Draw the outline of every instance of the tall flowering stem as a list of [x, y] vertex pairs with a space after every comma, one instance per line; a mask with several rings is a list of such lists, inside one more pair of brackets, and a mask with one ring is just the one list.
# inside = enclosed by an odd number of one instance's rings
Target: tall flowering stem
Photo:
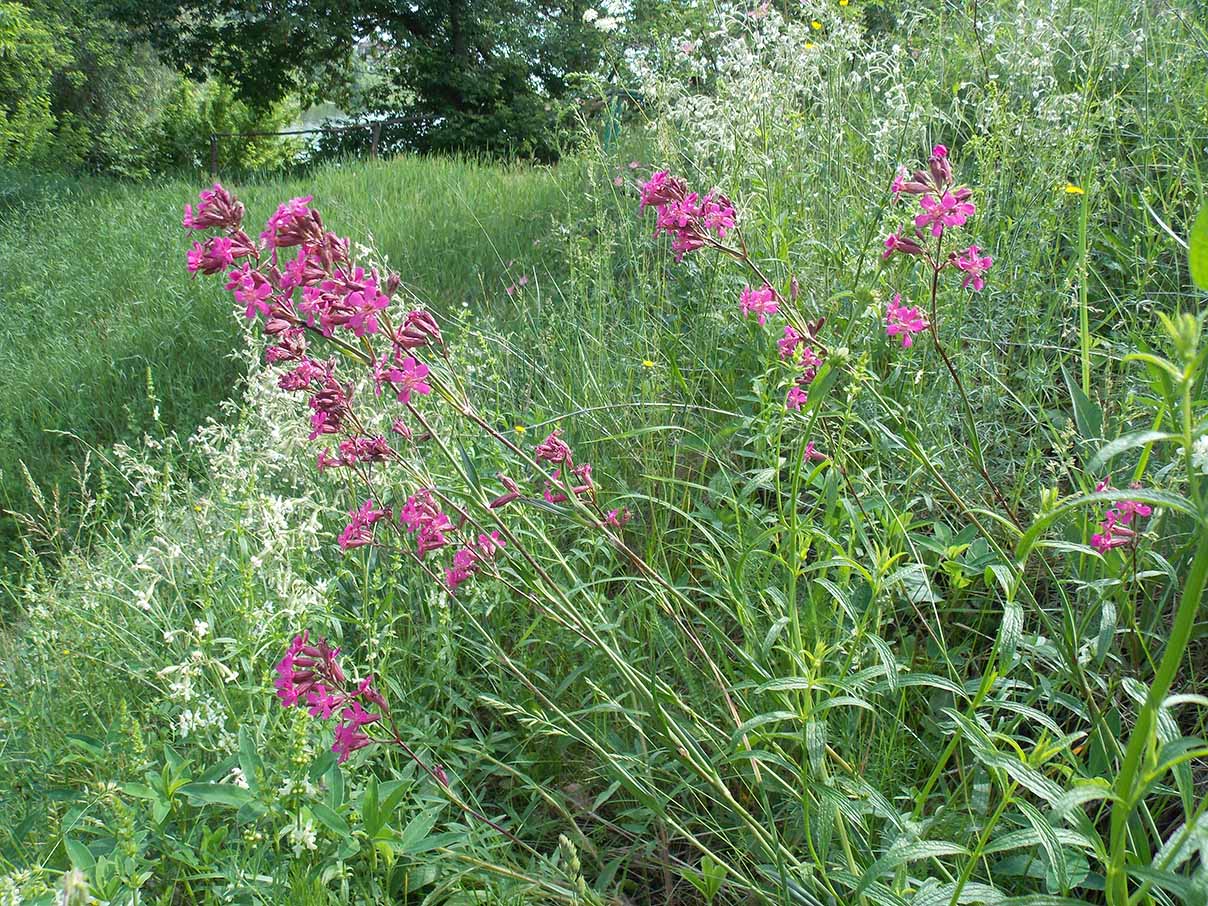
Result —
[[[283, 389], [305, 395], [310, 413], [310, 440], [335, 444], [318, 452], [317, 470], [344, 469], [366, 492], [340, 536], [340, 548], [387, 547], [384, 532], [400, 540], [403, 552], [451, 595], [478, 576], [500, 581], [595, 645], [603, 646], [593, 627], [579, 619], [566, 593], [507, 527], [503, 512], [513, 504], [537, 500], [567, 508], [584, 525], [600, 534], [647, 578], [702, 620], [712, 619], [626, 544], [622, 533], [629, 511], [602, 507], [590, 463], [578, 461], [557, 430], [531, 452], [522, 449], [476, 411], [451, 363], [441, 330], [430, 312], [418, 308], [396, 318], [391, 308], [402, 281], [396, 274], [363, 268], [352, 258], [350, 241], [327, 230], [309, 195], [282, 203], [255, 241], [242, 231], [243, 207], [220, 184], [203, 193], [197, 213], [186, 205], [185, 228], [222, 230], [190, 254], [200, 271], [210, 248], [221, 261], [231, 248], [248, 249], [243, 262], [228, 271], [226, 285], [249, 320], [257, 321], [270, 341], [264, 358], [283, 372], [278, 382]], [[474, 502], [495, 526], [481, 526], [434, 486], [388, 434], [411, 446], [431, 440], [454, 469], [462, 474], [463, 463], [417, 405], [428, 396], [440, 399], [503, 446], [538, 477], [537, 489], [501, 474], [504, 493], [489, 500], [475, 484]], [[682, 199], [675, 214], [664, 219], [664, 229], [675, 233], [684, 252], [699, 246], [702, 236], [722, 238], [733, 228], [733, 208], [723, 196]], [[341, 379], [337, 360], [315, 354], [325, 343], [337, 347], [350, 362], [369, 371], [377, 410], [388, 422], [379, 426], [358, 412], [355, 383]], [[721, 671], [686, 617], [666, 599], [659, 602], [703, 658], [737, 725], [742, 722]], [[398, 467], [416, 484], [412, 494], [393, 503], [375, 487], [374, 469]], [[508, 554], [522, 558], [540, 578], [537, 596], [506, 581], [501, 561]], [[352, 747], [359, 743], [368, 718], [353, 710], [353, 727], [344, 740]], [[392, 397], [400, 407], [397, 414], [389, 412]]]
[[960, 374], [941, 340], [937, 307], [941, 275], [949, 267], [964, 273], [961, 288], [976, 292], [985, 288], [985, 275], [993, 265], [993, 258], [983, 254], [977, 245], [945, 253], [946, 239], [952, 230], [961, 228], [976, 211], [970, 187], [956, 184], [947, 147], [936, 144], [925, 167], [912, 172], [901, 166], [889, 188], [895, 203], [906, 197], [918, 198], [919, 211], [906, 226], [890, 234], [884, 241], [883, 263], [898, 255], [922, 259], [929, 270], [929, 320], [922, 317], [915, 308], [902, 307], [899, 294], [895, 294], [887, 310], [886, 331], [889, 336], [901, 336], [903, 347], [909, 348], [913, 334], [927, 331], [962, 400], [967, 436], [972, 449], [974, 464], [1000, 507], [1016, 526], [1022, 530], [1021, 521], [988, 470], [978, 434], [972, 405]]
[[[666, 233], [672, 237], [672, 249], [678, 262], [688, 253], [703, 248], [712, 249], [735, 260], [752, 272], [759, 285], [744, 287], [738, 299], [743, 316], [754, 318], [760, 327], [765, 326], [771, 316], [783, 316], [788, 322], [784, 339], [778, 341], [781, 358], [801, 368], [785, 397], [786, 410], [801, 410], [808, 400], [808, 389], [828, 351], [819, 336], [825, 319], [811, 321], [801, 316], [795, 305], [799, 289], [795, 277], [791, 282], [788, 300], [775, 289], [773, 282], [750, 253], [738, 223], [736, 211], [728, 198], [715, 189], [703, 196], [691, 191], [685, 181], [665, 171], [657, 171], [639, 187], [640, 196], [639, 213], [652, 206], [656, 212], [655, 238]], [[728, 241], [732, 235], [737, 244]]]

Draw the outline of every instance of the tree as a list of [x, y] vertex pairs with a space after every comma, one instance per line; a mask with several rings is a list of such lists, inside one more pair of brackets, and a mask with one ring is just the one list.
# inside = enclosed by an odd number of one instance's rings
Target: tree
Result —
[[[215, 72], [235, 86], [242, 100], [265, 106], [295, 91], [306, 100], [328, 99], [360, 112], [410, 115], [413, 122], [409, 142], [418, 151], [470, 148], [551, 156], [557, 149], [552, 134], [575, 72], [594, 70], [600, 63], [604, 36], [583, 19], [583, 0], [303, 0], [109, 0], [111, 14], [127, 22], [181, 70], [198, 79]], [[353, 80], [359, 66], [374, 76], [367, 85]]]
[[64, 64], [65, 56], [58, 48], [55, 34], [42, 23], [34, 19], [24, 7], [16, 3], [0, 2], [0, 162], [28, 163], [38, 161], [47, 154], [56, 120], [51, 110], [51, 91], [55, 70]]

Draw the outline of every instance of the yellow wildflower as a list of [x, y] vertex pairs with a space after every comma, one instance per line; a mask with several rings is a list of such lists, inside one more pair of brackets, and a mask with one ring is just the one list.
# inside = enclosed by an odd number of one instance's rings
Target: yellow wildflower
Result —
[[1078, 186], [1071, 183], [1067, 183], [1064, 189], [1065, 193], [1073, 195], [1085, 195], [1085, 190]]

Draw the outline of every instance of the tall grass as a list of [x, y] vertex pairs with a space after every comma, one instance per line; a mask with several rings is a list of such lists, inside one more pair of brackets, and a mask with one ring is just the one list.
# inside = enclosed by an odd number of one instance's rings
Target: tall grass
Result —
[[[184, 180], [134, 185], [115, 182], [14, 178], [15, 187], [0, 219], [0, 365], [7, 377], [0, 391], [0, 507], [21, 512], [35, 508], [23, 463], [42, 494], [73, 488], [73, 470], [88, 453], [164, 432], [186, 434], [216, 411], [220, 401], [239, 398], [245, 363], [232, 355], [239, 329], [220, 288], [178, 278], [183, 270], [163, 265], [179, 258], [181, 201], [197, 191]], [[322, 168], [298, 181], [275, 179], [238, 187], [253, 205], [270, 198], [315, 193], [326, 200], [332, 228], [375, 240], [412, 286], [442, 310], [453, 310], [504, 290], [521, 272], [542, 266], [550, 254], [549, 231], [554, 215], [564, 209], [572, 167], [559, 174], [536, 167], [503, 168], [469, 160], [399, 161]], [[19, 544], [11, 519], [2, 521], [6, 548]]]
[[[830, 361], [803, 416], [787, 415], [774, 335], [736, 314], [745, 274], [702, 252], [676, 266], [637, 208], [626, 157], [589, 154], [555, 172], [503, 171], [428, 160], [322, 171], [313, 184], [239, 187], [256, 222], [285, 194], [312, 194], [334, 228], [373, 240], [443, 318], [452, 360], [489, 427], [525, 449], [560, 425], [609, 503], [638, 513], [622, 537], [644, 568], [569, 516], [534, 506], [509, 513], [509, 525], [539, 568], [509, 560], [503, 584], [482, 580], [452, 599], [404, 556], [384, 548], [341, 556], [332, 543], [355, 499], [340, 481], [315, 480], [301, 412], [247, 356], [247, 392], [199, 435], [189, 473], [154, 449], [122, 453], [122, 471], [142, 487], [126, 538], [67, 553], [60, 580], [29, 570], [20, 600], [28, 625], [5, 641], [10, 695], [0, 711], [5, 785], [0, 853], [25, 891], [47, 891], [74, 865], [102, 897], [217, 902], [465, 902], [1171, 904], [1203, 901], [1203, 734], [1197, 607], [1203, 576], [1202, 478], [1176, 450], [1203, 434], [1204, 351], [1178, 242], [1195, 207], [1203, 150], [1184, 140], [1204, 113], [1202, 35], [1180, 5], [1160, 16], [1122, 3], [1096, 7], [982, 4], [977, 33], [964, 8], [898, 9], [897, 54], [830, 8], [703, 98], [668, 100], [649, 155], [735, 198], [752, 256], [782, 288], [796, 276], [803, 311], [826, 316]], [[928, 283], [908, 264], [880, 265], [881, 237], [900, 215], [887, 198], [895, 162], [915, 159], [938, 140], [949, 144], [980, 208], [967, 234], [996, 258], [985, 293], [942, 292], [938, 330], [966, 386], [973, 418], [928, 339], [907, 350], [884, 339], [884, 303], [893, 292], [924, 305]], [[339, 641], [351, 668], [377, 676], [410, 743], [448, 775], [450, 792], [518, 837], [522, 847], [450, 805], [448, 795], [390, 747], [370, 748], [340, 770], [310, 717], [271, 705], [272, 665], [300, 627]], [[429, 442], [374, 489], [392, 501], [429, 482], [474, 512], [516, 458], [449, 408], [422, 403], [449, 456]], [[1089, 545], [1105, 507], [1125, 495], [1155, 507], [1138, 545], [1101, 556]], [[812, 439], [831, 459], [802, 461]]]

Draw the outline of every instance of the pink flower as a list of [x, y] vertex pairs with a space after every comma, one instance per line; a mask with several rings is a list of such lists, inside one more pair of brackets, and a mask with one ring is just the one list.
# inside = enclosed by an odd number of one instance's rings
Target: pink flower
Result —
[[306, 697], [309, 714], [313, 717], [324, 720], [329, 719], [342, 702], [342, 696], [334, 694], [321, 684], [316, 684], [308, 693]]
[[236, 301], [245, 305], [245, 316], [249, 319], [253, 319], [258, 315], [270, 316], [272, 309], [267, 300], [273, 295], [273, 287], [267, 277], [259, 271], [249, 268], [246, 264], [239, 269], [231, 271], [225, 288], [233, 291]]
[[429, 366], [419, 362], [414, 357], [408, 356], [401, 363], [401, 369], [392, 369], [389, 375], [390, 379], [394, 384], [398, 394], [398, 400], [406, 404], [410, 402], [412, 394], [427, 395], [431, 393], [431, 387], [425, 380], [429, 374]]
[[375, 280], [369, 279], [363, 282], [360, 288], [348, 294], [345, 298], [345, 304], [352, 312], [347, 322], [347, 326], [352, 329], [356, 336], [361, 337], [377, 333], [379, 328], [377, 314], [389, 306], [389, 298], [380, 292]]
[[405, 349], [419, 348], [433, 342], [443, 345], [443, 337], [435, 319], [429, 312], [422, 310], [414, 310], [407, 314], [403, 325], [397, 332], [394, 338], [395, 345]]
[[744, 288], [740, 296], [740, 306], [746, 317], [753, 313], [757, 315], [758, 324], [762, 326], [766, 323], [767, 316], [778, 312], [778, 301], [775, 290], [768, 283], [759, 289], [753, 289], [749, 286]]
[[296, 246], [304, 243], [317, 244], [323, 240], [323, 232], [321, 223], [316, 212], [310, 210], [308, 204], [314, 196], [297, 197], [281, 204], [267, 222], [261, 237], [270, 248], [278, 248]]
[[233, 263], [232, 240], [224, 236], [216, 236], [211, 238], [204, 244], [195, 242], [192, 248], [187, 254], [187, 268], [190, 273], [195, 273], [199, 271], [208, 276], [223, 270]]
[[966, 200], [971, 193], [968, 189], [958, 189], [952, 192], [944, 192], [938, 200], [932, 195], [924, 195], [919, 200], [923, 212], [917, 215], [914, 220], [916, 229], [930, 228], [931, 234], [936, 237], [942, 235], [944, 227], [962, 226], [970, 215], [975, 214], [975, 206]]
[[954, 252], [954, 262], [956, 267], [966, 273], [962, 283], [962, 289], [967, 288], [971, 285], [974, 291], [979, 291], [983, 289], [985, 284], [984, 275], [992, 265], [993, 261], [990, 256], [979, 256], [980, 248], [974, 244], [956, 256]]
[[561, 438], [561, 429], [556, 429], [535, 448], [535, 455], [537, 459], [555, 464], [562, 464], [572, 460], [572, 452], [570, 448]]
[[718, 193], [711, 192], [706, 195], [701, 204], [700, 215], [705, 231], [716, 233], [719, 239], [724, 239], [728, 231], [734, 229], [736, 222], [736, 211], [727, 197]]
[[655, 237], [665, 233], [672, 235], [672, 249], [678, 262], [688, 252], [701, 247], [709, 241], [711, 233], [721, 240], [736, 226], [736, 213], [729, 199], [717, 192], [710, 192], [702, 198], [696, 193], [689, 193], [685, 184], [664, 171], [658, 171], [641, 188], [640, 211], [647, 206], [655, 206], [657, 210]]
[[687, 194], [686, 186], [681, 180], [670, 176], [669, 171], [658, 171], [652, 174], [651, 178], [640, 186], [640, 211], [648, 206], [660, 206], [670, 201], [681, 199]]
[[778, 341], [779, 354], [782, 359], [789, 359], [793, 357], [797, 348], [804, 342], [804, 338], [799, 335], [792, 326], [786, 325], [784, 329], [784, 337]]
[[[1099, 525], [1100, 531], [1091, 536], [1091, 545], [1102, 555], [1113, 549], [1129, 545], [1136, 539], [1136, 530], [1131, 527], [1135, 519], [1147, 517], [1152, 514], [1152, 507], [1136, 500], [1122, 500], [1107, 509]], [[1106, 480], [1096, 484], [1096, 492], [1111, 490], [1110, 482]]]
[[504, 507], [518, 499], [522, 496], [519, 486], [512, 480], [501, 473], [497, 476], [505, 488], [505, 493], [497, 497], [488, 504], [490, 509], [496, 509]]
[[300, 248], [295, 258], [286, 263], [281, 283], [283, 292], [290, 292], [299, 287], [314, 286], [321, 282], [327, 275], [327, 271], [321, 260], [316, 257], [304, 248]]
[[903, 165], [899, 165], [896, 172], [895, 177], [891, 185], [891, 192], [893, 196], [893, 200], [897, 202], [911, 176], [910, 171]]
[[399, 514], [399, 521], [408, 531], [416, 535], [417, 554], [421, 559], [429, 552], [444, 546], [448, 543], [444, 530], [453, 528], [447, 516], [442, 512], [430, 489], [421, 488], [406, 501]]
[[335, 378], [331, 370], [331, 366], [327, 366], [321, 378], [322, 386], [314, 392], [308, 401], [308, 405], [312, 411], [311, 422], [312, 430], [308, 438], [314, 440], [320, 435], [336, 433], [341, 428], [348, 413], [352, 389], [351, 385], [341, 385]]
[[886, 334], [891, 337], [900, 335], [902, 339], [901, 344], [903, 348], [912, 347], [914, 335], [921, 332], [930, 326], [918, 308], [900, 305], [900, 294], [895, 294], [887, 306], [886, 327]]
[[823, 361], [822, 357], [817, 354], [811, 346], [802, 346], [801, 364], [803, 370], [798, 382], [807, 385], [813, 382], [816, 376], [818, 368], [822, 365]]
[[888, 260], [893, 254], [898, 253], [913, 255], [923, 255], [923, 250], [916, 240], [898, 233], [892, 233], [884, 241], [885, 251], [882, 255], [882, 261]]
[[366, 712], [358, 701], [352, 700], [350, 707], [344, 709], [341, 715], [341, 722], [336, 726], [332, 751], [339, 754], [338, 763], [344, 763], [353, 751], [369, 746], [373, 741], [361, 728], [368, 724], [379, 720], [382, 715]]
[[632, 515], [628, 508], [612, 509], [606, 515], [605, 524], [614, 528], [621, 528], [631, 520]]
[[245, 208], [222, 186], [216, 182], [211, 189], [200, 192], [199, 197], [200, 201], [195, 212], [190, 204], [185, 204], [182, 225], [186, 228], [196, 230], [215, 228], [239, 229]]
[[786, 397], [786, 407], [788, 410], [799, 411], [804, 404], [808, 401], [808, 392], [800, 385], [796, 383], [790, 387]]
[[813, 440], [807, 442], [806, 448], [803, 453], [803, 459], [808, 462], [822, 462], [827, 461], [828, 457], [824, 454], [816, 449]]
[[364, 546], [372, 543], [373, 535], [371, 528], [376, 522], [385, 517], [389, 516], [389, 511], [377, 509], [372, 499], [365, 501], [358, 510], [348, 512], [351, 520], [339, 537], [338, 542], [341, 549], [346, 551], [352, 548]]

